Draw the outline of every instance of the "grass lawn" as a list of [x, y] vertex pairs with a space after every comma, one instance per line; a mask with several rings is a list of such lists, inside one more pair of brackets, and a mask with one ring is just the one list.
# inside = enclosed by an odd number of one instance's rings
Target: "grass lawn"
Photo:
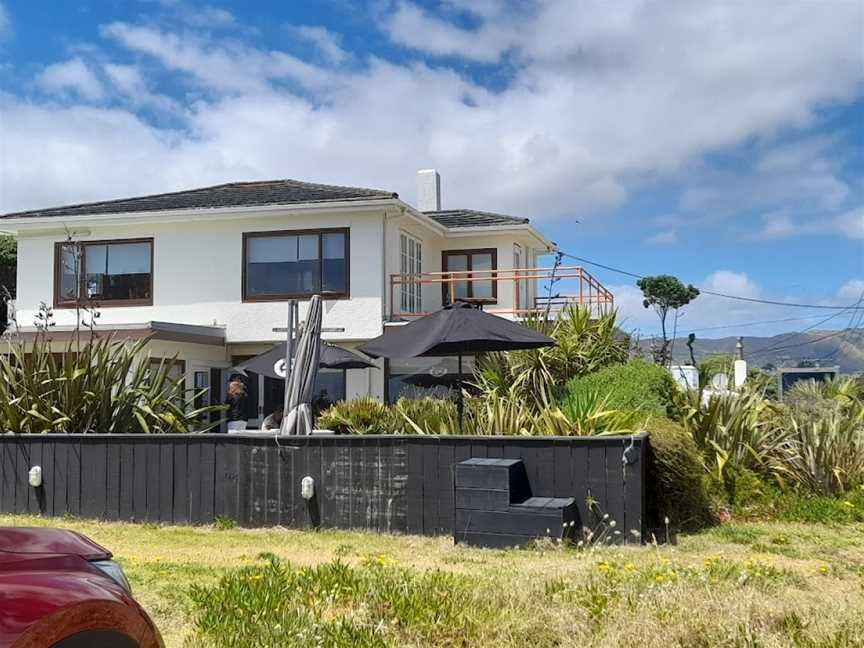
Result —
[[[136, 596], [154, 617], [170, 647], [211, 645], [196, 635], [195, 614], [188, 590], [192, 584], [213, 585], [232, 568], [261, 566], [258, 554], [267, 551], [296, 566], [317, 565], [339, 559], [362, 570], [380, 568], [416, 575], [418, 583], [434, 569], [452, 573], [452, 596], [459, 604], [427, 621], [391, 630], [384, 627], [388, 645], [507, 646], [663, 646], [788, 646], [839, 648], [864, 645], [864, 523], [836, 526], [766, 522], [730, 524], [681, 539], [677, 546], [662, 547], [573, 549], [553, 545], [522, 551], [477, 550], [453, 546], [450, 538], [429, 538], [334, 531], [303, 532], [280, 529], [256, 530], [158, 526], [0, 515], [0, 525], [60, 526], [80, 531], [112, 550], [129, 575]], [[325, 610], [324, 617], [375, 618], [372, 610], [347, 598]], [[446, 628], [451, 620], [459, 627]]]

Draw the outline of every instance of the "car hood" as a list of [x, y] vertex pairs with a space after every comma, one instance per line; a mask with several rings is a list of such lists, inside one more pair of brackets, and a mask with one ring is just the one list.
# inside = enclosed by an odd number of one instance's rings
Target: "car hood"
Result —
[[61, 529], [17, 527], [0, 527], [0, 552], [20, 554], [31, 554], [76, 555], [88, 560], [103, 560], [111, 557], [111, 552], [82, 535], [72, 531]]

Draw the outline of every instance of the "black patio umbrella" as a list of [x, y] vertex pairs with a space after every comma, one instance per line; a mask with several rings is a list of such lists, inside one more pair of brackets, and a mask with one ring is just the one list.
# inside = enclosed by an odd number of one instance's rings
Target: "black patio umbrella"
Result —
[[[462, 374], [462, 356], [486, 352], [509, 351], [553, 346], [557, 343], [551, 338], [507, 319], [486, 313], [465, 302], [459, 302], [404, 325], [389, 327], [384, 334], [359, 347], [360, 351], [372, 357], [396, 358], [458, 356], [458, 374]], [[463, 394], [460, 388], [458, 398], [460, 429], [463, 421]]]
[[[285, 343], [279, 343], [267, 351], [247, 361], [235, 368], [257, 373], [271, 378], [284, 379]], [[322, 341], [319, 362], [319, 368], [339, 369], [358, 369], [376, 367], [372, 362], [353, 352], [327, 343]]]

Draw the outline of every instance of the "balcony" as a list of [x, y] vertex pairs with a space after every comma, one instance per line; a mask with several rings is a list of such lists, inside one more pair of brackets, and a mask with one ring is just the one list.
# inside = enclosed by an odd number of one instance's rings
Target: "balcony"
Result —
[[[579, 266], [560, 266], [556, 268], [530, 268], [391, 274], [389, 292], [389, 320], [395, 321], [408, 319], [425, 315], [455, 301], [463, 301], [476, 304], [487, 312], [514, 319], [543, 316], [547, 313], [554, 314], [570, 306], [580, 305], [588, 308], [597, 316], [614, 308], [613, 294], [588, 272]], [[550, 291], [549, 286], [554, 274], [555, 281]]]

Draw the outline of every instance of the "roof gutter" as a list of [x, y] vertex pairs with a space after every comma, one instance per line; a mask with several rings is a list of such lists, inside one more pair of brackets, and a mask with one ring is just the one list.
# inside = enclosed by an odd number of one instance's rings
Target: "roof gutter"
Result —
[[519, 232], [525, 232], [532, 236], [545, 248], [550, 252], [556, 249], [557, 245], [542, 235], [538, 230], [528, 223], [523, 224], [462, 227], [447, 230], [446, 236], [452, 238], [457, 238], [461, 236], [475, 236], [479, 234]]
[[311, 214], [338, 211], [374, 211], [389, 207], [405, 205], [398, 199], [388, 197], [356, 200], [285, 204], [219, 208], [200, 208], [127, 212], [119, 213], [18, 217], [0, 218], [0, 232], [15, 234], [19, 232], [42, 230], [49, 224], [54, 230], [60, 225], [66, 223], [80, 223], [112, 225], [117, 224], [125, 224], [132, 220], [142, 223], [209, 220], [227, 220], [250, 214], [270, 215]]

